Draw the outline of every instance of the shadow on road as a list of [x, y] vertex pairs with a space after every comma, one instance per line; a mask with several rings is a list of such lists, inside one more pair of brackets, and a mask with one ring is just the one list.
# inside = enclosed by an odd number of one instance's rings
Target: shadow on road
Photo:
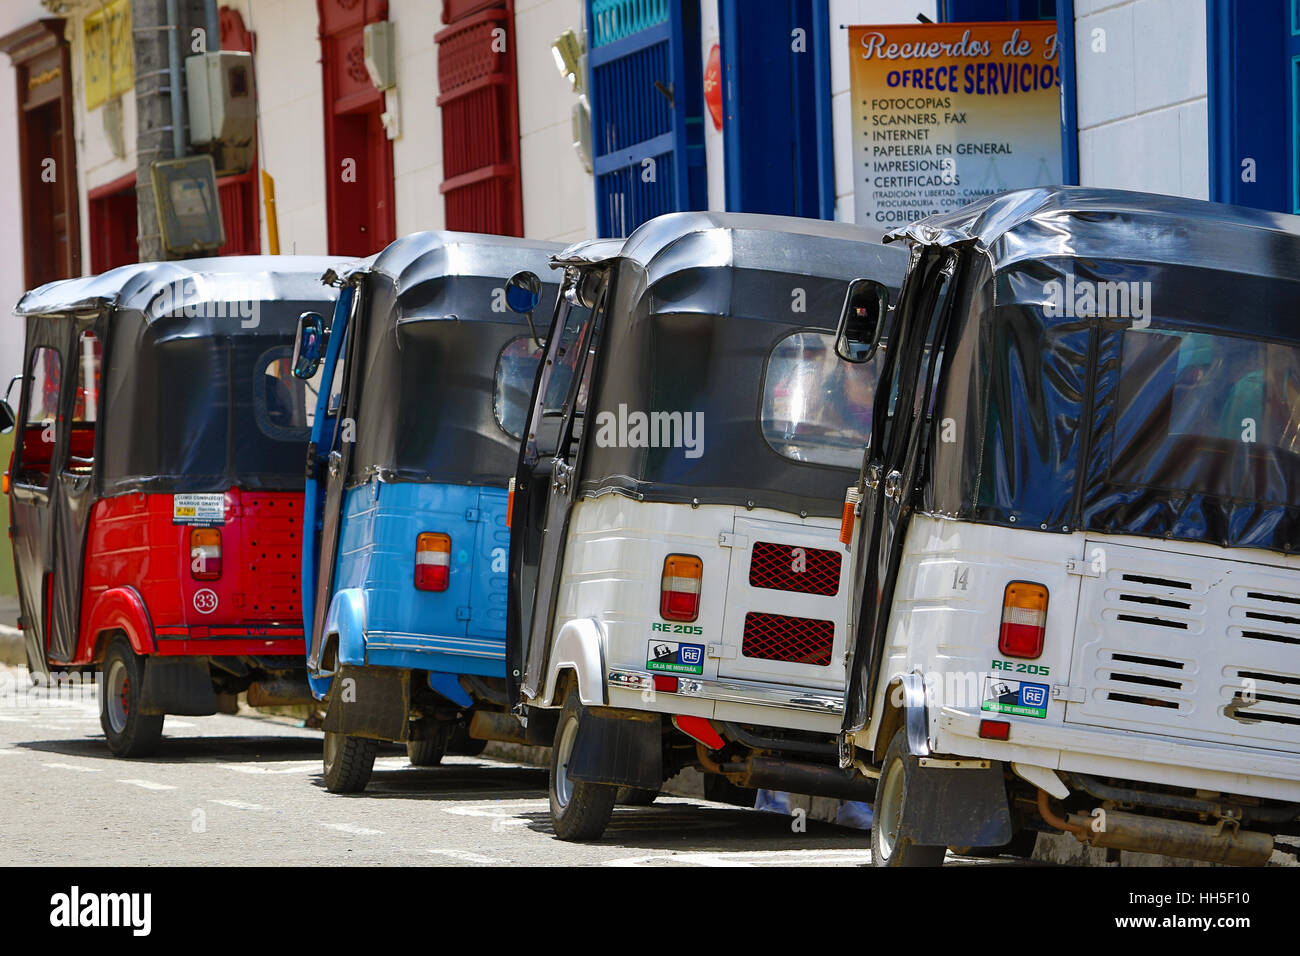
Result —
[[18, 741], [13, 746], [35, 751], [116, 762], [124, 766], [144, 766], [194, 762], [211, 762], [224, 763], [290, 759], [298, 757], [319, 762], [321, 751], [320, 738], [288, 736], [257, 736], [163, 737], [154, 756], [125, 759], [112, 755], [103, 737], [89, 736], [77, 739]]

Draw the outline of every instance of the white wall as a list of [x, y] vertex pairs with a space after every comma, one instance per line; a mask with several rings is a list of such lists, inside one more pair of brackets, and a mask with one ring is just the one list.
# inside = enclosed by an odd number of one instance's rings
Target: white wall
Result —
[[1205, 199], [1209, 196], [1206, 16], [1205, 0], [1075, 0], [1080, 180], [1081, 184], [1132, 189]]
[[[389, 0], [389, 19], [396, 24], [397, 83], [401, 126], [400, 135], [393, 143], [397, 235], [445, 228], [445, 204], [439, 189], [443, 179], [441, 118], [434, 102], [438, 92], [437, 53], [434, 35], [442, 28], [440, 3], [432, 3], [427, 0]], [[386, 105], [391, 108], [391, 97]]]
[[834, 152], [834, 174], [836, 201], [835, 219], [839, 221], [854, 222], [854, 178], [853, 173], [849, 55], [847, 26], [902, 23], [915, 23], [918, 12], [934, 20], [938, 17], [936, 0], [828, 0], [831, 40], [832, 123]]
[[66, 19], [67, 35], [71, 45], [74, 131], [76, 140], [82, 272], [90, 275], [93, 266], [90, 252], [92, 233], [89, 211], [89, 192], [127, 176], [136, 176], [136, 110], [134, 90], [129, 90], [120, 96], [119, 144], [123, 151], [120, 157], [114, 153], [113, 139], [109, 131], [112, 113], [107, 102], [87, 111], [84, 66], [84, 15], [94, 8], [89, 8]]
[[[318, 15], [315, 0], [223, 0], [222, 4], [239, 11], [247, 28], [256, 34], [255, 68], [260, 111], [259, 144], [259, 165], [274, 177], [281, 253], [324, 254], [327, 250], [324, 151], [324, 126], [320, 44], [317, 35]], [[262, 250], [269, 251], [264, 213], [262, 217]]]
[[518, 82], [521, 178], [525, 235], [530, 238], [572, 242], [595, 235], [594, 178], [586, 172], [573, 147], [571, 112], [578, 99], [555, 65], [550, 47], [554, 39], [569, 28], [581, 36], [585, 27], [584, 0], [515, 0], [516, 65]]

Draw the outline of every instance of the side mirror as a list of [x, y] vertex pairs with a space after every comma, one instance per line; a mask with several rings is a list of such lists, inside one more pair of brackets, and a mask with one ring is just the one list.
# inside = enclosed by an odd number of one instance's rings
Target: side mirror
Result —
[[849, 283], [836, 335], [835, 351], [840, 358], [854, 364], [864, 364], [874, 357], [885, 330], [885, 322], [889, 307], [889, 291], [884, 285], [873, 280], [858, 278]]
[[292, 362], [292, 374], [302, 380], [309, 380], [315, 375], [322, 361], [329, 333], [324, 329], [323, 317], [317, 312], [303, 312], [299, 318]]
[[545, 347], [545, 342], [540, 337], [533, 322], [532, 313], [540, 301], [542, 290], [542, 283], [539, 277], [530, 271], [521, 271], [511, 276], [506, 285], [506, 304], [514, 312], [524, 315], [529, 327], [532, 340], [540, 347]]
[[16, 423], [16, 417], [12, 408], [7, 400], [0, 400], [0, 433], [7, 433], [13, 429]]
[[506, 304], [514, 313], [525, 314], [532, 312], [540, 301], [542, 289], [542, 282], [537, 275], [529, 271], [522, 271], [511, 276], [506, 285]]

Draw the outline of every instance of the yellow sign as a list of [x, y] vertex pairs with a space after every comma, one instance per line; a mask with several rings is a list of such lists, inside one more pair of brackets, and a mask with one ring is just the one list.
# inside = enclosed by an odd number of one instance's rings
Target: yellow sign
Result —
[[86, 92], [86, 109], [94, 109], [113, 97], [130, 91], [134, 83], [132, 31], [129, 0], [112, 0], [100, 9], [86, 16], [83, 25], [84, 56]]
[[1060, 96], [1056, 23], [1032, 21], [1004, 23], [917, 24], [849, 27], [856, 220], [861, 223], [889, 230], [926, 215], [948, 211], [1003, 190], [1056, 183], [1061, 180]]

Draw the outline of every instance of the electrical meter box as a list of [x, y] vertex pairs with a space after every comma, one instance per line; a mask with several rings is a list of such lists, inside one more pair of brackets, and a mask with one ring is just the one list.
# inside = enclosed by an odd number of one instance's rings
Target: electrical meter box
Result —
[[251, 165], [256, 127], [256, 104], [252, 55], [246, 52], [216, 51], [191, 56], [186, 59], [187, 94], [192, 145], [212, 154], [219, 175], [245, 172]]
[[176, 259], [214, 253], [226, 242], [216, 182], [216, 173], [211, 156], [203, 155], [154, 162], [151, 167], [151, 177], [165, 258]]

